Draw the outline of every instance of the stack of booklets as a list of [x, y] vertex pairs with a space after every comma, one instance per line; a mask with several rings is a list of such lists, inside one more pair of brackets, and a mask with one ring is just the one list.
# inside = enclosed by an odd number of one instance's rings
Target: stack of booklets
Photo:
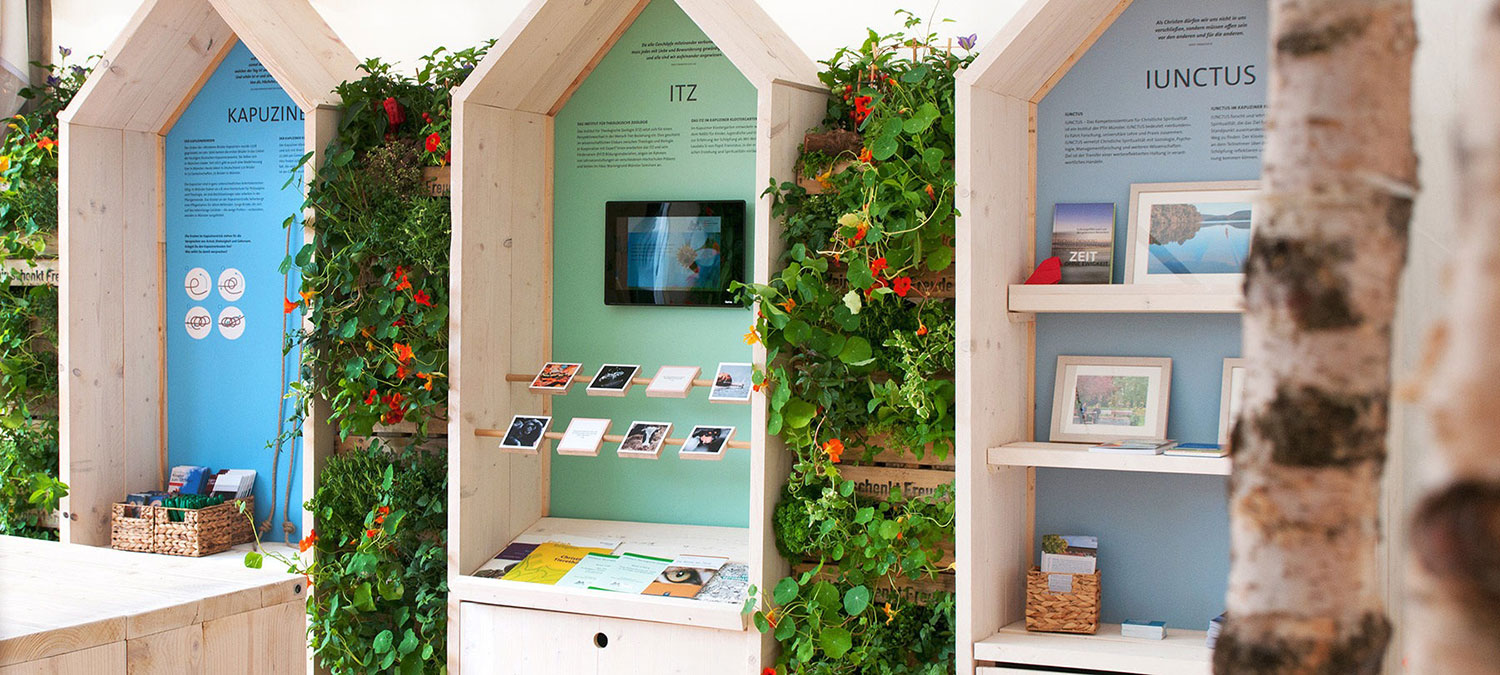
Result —
[[1163, 621], [1147, 621], [1132, 619], [1123, 621], [1121, 628], [1122, 637], [1142, 639], [1162, 640], [1165, 636], [1165, 627]]
[[625, 551], [617, 552], [622, 542], [572, 538], [567, 541], [551, 541], [532, 543], [518, 541], [509, 545], [476, 572], [475, 576], [572, 588], [635, 594], [665, 596], [737, 604], [744, 601], [749, 585], [747, 564], [731, 562], [724, 557], [682, 554], [670, 558]]
[[1221, 614], [1210, 620], [1206, 635], [1206, 647], [1211, 650], [1215, 648], [1217, 640], [1221, 634], [1226, 618], [1226, 614]]
[[1227, 448], [1217, 444], [1189, 443], [1183, 443], [1164, 452], [1165, 455], [1176, 456], [1214, 458], [1221, 458], [1227, 456]]
[[1157, 455], [1174, 448], [1178, 445], [1174, 440], [1122, 440], [1113, 442], [1092, 446], [1090, 452], [1110, 453], [1115, 454], [1150, 455]]
[[1049, 534], [1042, 537], [1041, 571], [1047, 573], [1082, 574], [1093, 574], [1097, 569], [1098, 540], [1096, 536], [1078, 535], [1061, 535]]

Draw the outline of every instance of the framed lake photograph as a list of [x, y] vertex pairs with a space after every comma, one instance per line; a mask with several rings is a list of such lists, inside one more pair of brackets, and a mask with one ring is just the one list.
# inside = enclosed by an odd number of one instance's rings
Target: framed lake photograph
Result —
[[1111, 284], [1116, 211], [1114, 203], [1059, 203], [1054, 206], [1051, 252], [1061, 262], [1061, 284]]
[[1132, 184], [1127, 246], [1125, 282], [1131, 284], [1175, 284], [1226, 285], [1242, 283], [1250, 247], [1253, 204], [1259, 190], [1258, 181], [1229, 181], [1223, 182]]
[[753, 368], [751, 363], [719, 363], [709, 397], [709, 401], [719, 403], [749, 403], [752, 391], [752, 378]]
[[515, 415], [512, 420], [509, 428], [500, 445], [501, 450], [519, 451], [529, 453], [536, 452], [544, 438], [547, 430], [550, 425], [551, 418], [546, 416]]
[[726, 445], [734, 435], [735, 427], [729, 426], [695, 426], [685, 440], [679, 452], [679, 459], [717, 460], [722, 459]]
[[622, 397], [626, 395], [640, 369], [640, 365], [620, 364], [603, 364], [585, 389], [587, 395], [594, 396], [601, 396]]
[[1218, 439], [1218, 444], [1227, 448], [1233, 425], [1238, 418], [1243, 405], [1243, 397], [1248, 371], [1246, 358], [1225, 358], [1223, 364]]
[[1171, 376], [1171, 358], [1058, 356], [1051, 424], [1051, 441], [1100, 443], [1131, 439], [1165, 439]]

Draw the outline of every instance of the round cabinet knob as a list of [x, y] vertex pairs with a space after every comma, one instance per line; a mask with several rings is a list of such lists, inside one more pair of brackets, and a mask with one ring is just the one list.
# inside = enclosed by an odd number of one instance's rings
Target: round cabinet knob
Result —
[[594, 644], [599, 648], [604, 648], [608, 646], [609, 640], [607, 636], [601, 632], [595, 635], [593, 639]]

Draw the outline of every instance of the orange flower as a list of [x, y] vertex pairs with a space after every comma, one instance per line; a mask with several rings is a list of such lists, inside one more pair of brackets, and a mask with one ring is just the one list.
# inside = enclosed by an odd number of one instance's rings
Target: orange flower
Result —
[[925, 186], [925, 190], [930, 199], [936, 200], [936, 196], [934, 187], [929, 184]]
[[398, 367], [397, 374], [398, 379], [404, 379], [407, 374], [406, 367], [404, 363], [398, 363]]
[[410, 289], [411, 285], [408, 279], [403, 276], [400, 280], [398, 284], [395, 288], [396, 291], [401, 291]]
[[840, 462], [842, 452], [846, 449], [841, 439], [834, 438], [824, 442], [821, 447], [823, 451], [827, 454], [831, 462], [836, 464]]
[[394, 343], [393, 346], [399, 363], [405, 363], [413, 358], [413, 351], [410, 346], [400, 343]]
[[886, 615], [886, 624], [890, 624], [895, 619], [898, 614], [898, 611], [893, 609], [890, 603], [886, 602], [884, 605], [883, 610]]
[[776, 609], [774, 608], [765, 613], [765, 618], [770, 627], [775, 628], [779, 620], [776, 614]]
[[892, 86], [897, 86], [897, 81], [893, 78], [887, 78], [888, 83]]
[[299, 552], [305, 552], [310, 548], [314, 546], [318, 539], [316, 531], [315, 529], [310, 531], [308, 535], [299, 541]]
[[292, 301], [284, 298], [284, 314], [289, 314], [297, 310], [299, 306], [298, 303]]
[[928, 327], [925, 326], [925, 324], [920, 324], [918, 329], [915, 335], [922, 336], [926, 335], [929, 331]]
[[304, 303], [310, 303], [311, 299], [316, 295], [316, 291], [302, 291], [298, 293], [303, 299]]
[[376, 529], [369, 529], [365, 531], [366, 538], [374, 538], [378, 536], [380, 530]]
[[421, 379], [425, 380], [425, 384], [423, 388], [428, 391], [432, 391], [433, 377], [432, 373], [426, 373], [420, 372], [416, 375]]
[[794, 299], [789, 298], [782, 303], [777, 304], [786, 312], [790, 312], [796, 307], [796, 303]]
[[859, 159], [861, 162], [868, 163], [872, 162], [872, 153], [868, 147], [863, 148], [859, 156]]
[[756, 329], [752, 326], [748, 332], [743, 337], [744, 342], [748, 345], [753, 345], [761, 342], [761, 339]]
[[375, 510], [380, 515], [385, 515], [389, 514], [391, 510], [389, 506], [382, 505]]
[[867, 223], [861, 221], [856, 227], [856, 232], [848, 241], [851, 246], [856, 244], [863, 240], [867, 234], [869, 228]]
[[777, 675], [776, 669], [772, 667], [765, 667], [760, 675]]
[[44, 150], [51, 150], [57, 147], [58, 143], [53, 139], [43, 136], [36, 141], [36, 146]]

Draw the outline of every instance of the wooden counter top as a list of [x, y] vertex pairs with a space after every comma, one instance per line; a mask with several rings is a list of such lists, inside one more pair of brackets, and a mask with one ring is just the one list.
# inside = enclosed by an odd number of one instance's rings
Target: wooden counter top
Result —
[[[282, 572], [244, 568], [237, 560], [185, 558], [0, 536], [0, 671], [8, 672], [6, 666], [89, 650], [99, 653], [118, 642], [122, 654], [128, 641], [133, 668], [138, 656], [150, 656], [151, 640], [134, 641], [156, 635], [173, 635], [173, 644], [158, 644], [158, 660], [176, 662], [182, 648], [205, 664], [212, 662], [214, 645], [207, 644], [212, 621], [235, 619], [218, 624], [235, 633], [261, 631], [264, 642], [296, 650], [303, 631], [299, 615], [307, 588], [303, 577]], [[235, 663], [254, 657], [227, 648], [218, 650]], [[251, 643], [258, 638], [246, 634], [240, 642]], [[114, 671], [107, 667], [98, 674]]]

